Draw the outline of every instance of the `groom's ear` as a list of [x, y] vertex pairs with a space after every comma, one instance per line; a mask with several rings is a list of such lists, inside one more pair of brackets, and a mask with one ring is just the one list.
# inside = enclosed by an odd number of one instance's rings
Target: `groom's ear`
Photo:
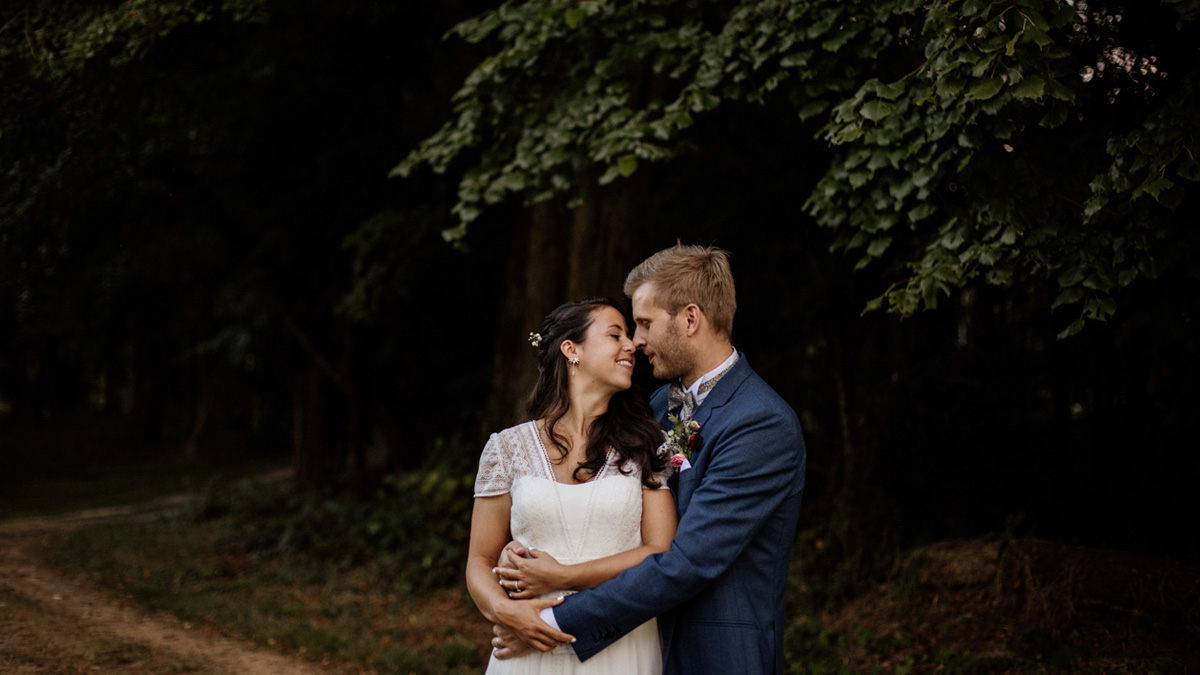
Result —
[[685, 329], [687, 337], [693, 337], [699, 330], [703, 321], [705, 318], [701, 309], [696, 303], [690, 303], [681, 310], [686, 322]]

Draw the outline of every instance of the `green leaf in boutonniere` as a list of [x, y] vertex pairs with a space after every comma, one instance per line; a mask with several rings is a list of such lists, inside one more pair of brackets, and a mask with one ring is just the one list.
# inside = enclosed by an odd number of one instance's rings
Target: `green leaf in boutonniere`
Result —
[[684, 420], [675, 415], [667, 415], [673, 427], [668, 431], [666, 445], [671, 455], [669, 461], [672, 466], [678, 468], [682, 466], [685, 460], [690, 460], [692, 453], [701, 447], [703, 440], [702, 436], [698, 433], [701, 427], [700, 423], [694, 420]]

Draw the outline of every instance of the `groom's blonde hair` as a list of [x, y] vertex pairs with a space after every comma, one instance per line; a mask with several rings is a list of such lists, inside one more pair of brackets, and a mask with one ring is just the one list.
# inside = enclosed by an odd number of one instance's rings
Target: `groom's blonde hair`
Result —
[[698, 305], [710, 322], [717, 333], [731, 339], [733, 319], [736, 309], [735, 287], [729, 262], [730, 253], [712, 246], [684, 245], [680, 243], [671, 248], [660, 251], [641, 263], [628, 274], [624, 284], [624, 293], [631, 297], [638, 288], [648, 283], [653, 285], [655, 302], [673, 316], [682, 308], [691, 303]]

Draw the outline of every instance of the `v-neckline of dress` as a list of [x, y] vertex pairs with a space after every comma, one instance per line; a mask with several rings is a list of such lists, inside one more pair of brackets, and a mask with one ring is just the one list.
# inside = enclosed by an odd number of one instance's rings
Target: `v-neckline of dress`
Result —
[[530, 420], [530, 424], [540, 450], [544, 461], [544, 466], [548, 473], [548, 479], [555, 484], [572, 487], [574, 486], [587, 485], [595, 482], [601, 478], [605, 473], [611, 460], [611, 447], [606, 453], [604, 465], [589, 480], [580, 482], [571, 483], [567, 483], [559, 481], [553, 469], [553, 463], [550, 459], [548, 451], [543, 440], [537, 420]]

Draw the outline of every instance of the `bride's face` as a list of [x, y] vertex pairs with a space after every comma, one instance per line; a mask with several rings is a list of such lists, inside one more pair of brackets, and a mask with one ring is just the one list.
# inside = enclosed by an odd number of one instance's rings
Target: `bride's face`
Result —
[[605, 306], [595, 310], [584, 340], [574, 345], [576, 355], [580, 360], [571, 379], [576, 379], [584, 386], [594, 386], [614, 392], [627, 389], [631, 386], [634, 361], [634, 349], [623, 314], [614, 308]]

